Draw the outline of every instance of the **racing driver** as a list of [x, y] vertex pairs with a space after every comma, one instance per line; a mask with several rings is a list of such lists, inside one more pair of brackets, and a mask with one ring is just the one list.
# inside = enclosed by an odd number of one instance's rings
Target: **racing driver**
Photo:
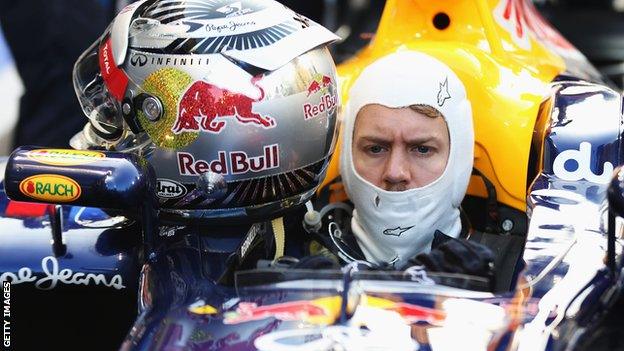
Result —
[[[349, 223], [343, 226], [331, 221], [324, 235], [318, 235], [319, 241], [344, 262], [364, 260], [377, 266], [404, 269], [415, 264], [424, 265], [428, 270], [488, 276], [492, 274], [493, 254], [488, 248], [478, 243], [462, 239], [468, 236], [468, 224], [461, 225], [460, 204], [465, 194], [472, 170], [474, 140], [471, 107], [462, 83], [451, 69], [433, 57], [414, 51], [402, 51], [382, 57], [366, 67], [351, 87], [346, 105], [342, 135], [342, 148], [340, 168], [343, 185], [354, 207]], [[341, 205], [329, 204], [321, 213], [329, 213], [328, 208], [346, 208]]]

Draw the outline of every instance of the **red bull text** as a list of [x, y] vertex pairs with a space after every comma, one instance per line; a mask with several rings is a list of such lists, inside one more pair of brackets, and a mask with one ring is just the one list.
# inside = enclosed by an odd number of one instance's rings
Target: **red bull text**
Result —
[[179, 172], [182, 175], [197, 175], [209, 171], [220, 174], [228, 175], [229, 174], [233, 175], [242, 174], [249, 172], [259, 172], [279, 167], [279, 144], [274, 144], [263, 147], [263, 155], [250, 157], [245, 151], [232, 151], [228, 154], [224, 151], [219, 151], [216, 159], [210, 161], [202, 160], [196, 160], [192, 154], [184, 152], [177, 152]]
[[337, 96], [329, 92], [329, 86], [332, 85], [332, 78], [328, 76], [324, 75], [322, 77], [314, 80], [309, 85], [307, 91], [307, 97], [315, 93], [319, 92], [323, 93], [318, 104], [305, 103], [303, 106], [304, 118], [305, 120], [316, 117], [320, 114], [331, 110], [337, 106]]
[[328, 93], [322, 96], [319, 103], [315, 105], [307, 103], [303, 105], [304, 119], [307, 120], [315, 117], [322, 113], [330, 111], [336, 107], [337, 103], [337, 97]]

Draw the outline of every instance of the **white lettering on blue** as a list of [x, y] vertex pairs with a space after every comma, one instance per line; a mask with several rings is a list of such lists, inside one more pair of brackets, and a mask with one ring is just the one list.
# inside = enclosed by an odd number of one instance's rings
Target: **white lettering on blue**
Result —
[[[606, 184], [610, 181], [614, 168], [613, 164], [610, 162], [605, 162], [603, 165], [603, 172], [600, 174], [596, 174], [590, 169], [591, 161], [591, 144], [588, 142], [581, 142], [578, 150], [572, 149], [566, 150], [557, 155], [553, 163], [553, 172], [560, 179], [568, 181], [576, 181], [585, 179], [591, 182], [602, 184]], [[566, 170], [564, 166], [567, 160], [575, 160], [577, 163], [577, 168], [573, 171]]]

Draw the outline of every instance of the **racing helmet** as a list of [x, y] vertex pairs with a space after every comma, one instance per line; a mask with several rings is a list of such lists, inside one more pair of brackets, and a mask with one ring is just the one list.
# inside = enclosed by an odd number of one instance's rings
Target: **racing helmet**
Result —
[[235, 2], [222, 0], [148, 0], [137, 2], [123, 9], [102, 36], [80, 56], [74, 67], [73, 78], [76, 93], [89, 123], [70, 143], [75, 149], [98, 148], [139, 153], [153, 166], [157, 179], [157, 194], [163, 212], [186, 219], [195, 218], [267, 217], [308, 200], [323, 179], [334, 146], [339, 105], [335, 66], [326, 45], [339, 38], [322, 26], [272, 0], [244, 0]]

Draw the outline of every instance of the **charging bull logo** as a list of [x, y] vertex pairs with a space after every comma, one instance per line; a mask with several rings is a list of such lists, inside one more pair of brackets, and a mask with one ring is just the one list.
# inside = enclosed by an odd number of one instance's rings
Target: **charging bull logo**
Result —
[[334, 322], [340, 309], [340, 297], [332, 296], [306, 301], [307, 300], [287, 302], [270, 305], [259, 306], [255, 303], [247, 302], [243, 302], [239, 303], [235, 311], [227, 312], [224, 315], [224, 324], [235, 324], [269, 318], [274, 318], [283, 321], [305, 321], [312, 324], [317, 324], [326, 325]]
[[323, 113], [333, 111], [338, 104], [338, 100], [335, 94], [335, 89], [331, 89], [333, 86], [332, 78], [328, 76], [320, 74], [316, 74], [313, 81], [308, 85], [306, 98], [319, 92], [322, 94], [319, 99], [318, 103], [306, 102], [303, 106], [304, 119], [307, 120], [315, 117]]
[[[341, 296], [329, 296], [310, 300], [293, 301], [261, 306], [251, 302], [240, 302], [235, 311], [224, 312], [224, 324], [235, 324], [269, 318], [273, 318], [283, 321], [300, 321], [317, 325], [328, 325], [334, 323], [339, 315], [341, 307]], [[403, 302], [397, 302], [378, 297], [363, 295], [360, 305], [396, 312], [403, 317], [404, 321], [409, 324], [424, 322], [434, 325], [441, 325], [446, 318], [446, 314], [444, 311]]]
[[323, 75], [323, 76], [316, 79], [311, 82], [308, 87], [307, 92], [307, 97], [317, 92], [321, 91], [325, 92], [330, 85], [332, 84], [332, 80], [330, 76]]
[[252, 84], [258, 89], [258, 97], [256, 98], [232, 91], [204, 81], [196, 81], [185, 91], [179, 103], [178, 112], [172, 131], [176, 134], [188, 131], [203, 131], [213, 133], [220, 133], [226, 125], [224, 118], [232, 118], [243, 124], [252, 124], [264, 128], [272, 128], [277, 124], [272, 117], [253, 112], [253, 104], [264, 99], [264, 90], [255, 83], [260, 77], [252, 78]]

